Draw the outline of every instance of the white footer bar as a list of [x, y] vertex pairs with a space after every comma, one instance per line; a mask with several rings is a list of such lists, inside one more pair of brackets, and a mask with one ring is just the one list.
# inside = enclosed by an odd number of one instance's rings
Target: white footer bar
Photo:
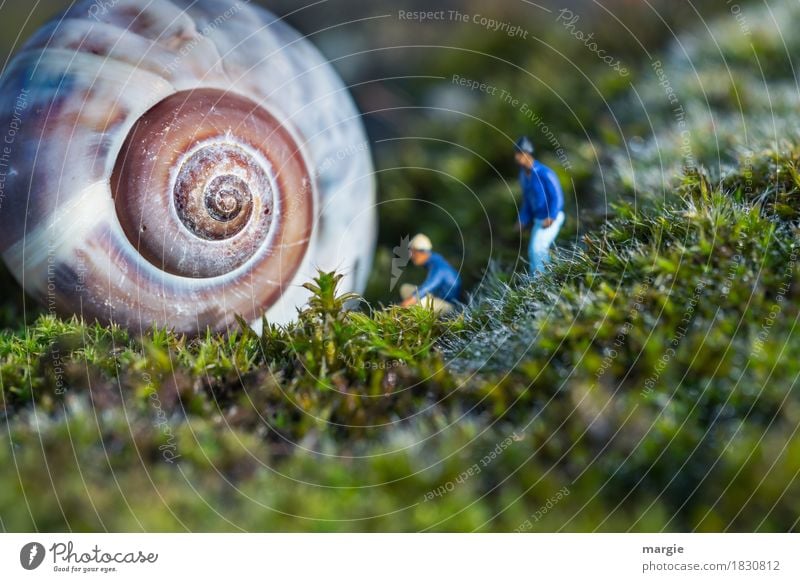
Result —
[[630, 580], [744, 580], [757, 581], [800, 580], [798, 561], [800, 538], [795, 534], [314, 534], [0, 534], [0, 580], [86, 579], [123, 581], [168, 580], [170, 576], [197, 576], [202, 580], [241, 575], [266, 580], [320, 580], [325, 582], [461, 580], [580, 580], [620, 582]]

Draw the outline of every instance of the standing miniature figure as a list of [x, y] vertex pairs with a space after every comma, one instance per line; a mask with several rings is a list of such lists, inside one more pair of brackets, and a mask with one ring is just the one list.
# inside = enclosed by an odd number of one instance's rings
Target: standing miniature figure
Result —
[[414, 265], [425, 267], [428, 271], [428, 276], [420, 287], [409, 284], [401, 285], [400, 294], [403, 300], [401, 306], [406, 307], [420, 303], [438, 313], [444, 314], [454, 310], [454, 303], [459, 301], [461, 296], [461, 281], [458, 272], [439, 254], [432, 251], [432, 244], [429, 238], [423, 234], [418, 234], [409, 242], [410, 258]]
[[565, 220], [563, 209], [564, 197], [562, 188], [556, 173], [550, 168], [534, 158], [534, 146], [527, 137], [521, 137], [516, 144], [515, 160], [520, 167], [520, 181], [522, 192], [522, 205], [517, 226], [520, 230], [532, 225], [531, 237], [529, 247], [529, 257], [531, 273], [544, 272], [544, 265], [550, 261], [550, 247], [556, 238]]

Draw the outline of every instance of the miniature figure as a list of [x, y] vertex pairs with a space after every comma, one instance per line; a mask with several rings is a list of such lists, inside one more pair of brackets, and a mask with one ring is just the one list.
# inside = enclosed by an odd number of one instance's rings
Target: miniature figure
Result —
[[550, 260], [550, 247], [556, 238], [565, 220], [563, 209], [564, 194], [556, 173], [550, 168], [534, 158], [534, 147], [529, 138], [523, 136], [515, 144], [515, 159], [520, 167], [520, 182], [522, 190], [522, 201], [517, 228], [521, 230], [532, 225], [531, 237], [529, 247], [529, 258], [531, 273], [543, 272], [545, 264]]
[[403, 300], [401, 306], [406, 307], [420, 303], [440, 314], [446, 314], [454, 309], [454, 304], [460, 300], [461, 294], [461, 281], [458, 273], [440, 254], [433, 252], [431, 240], [423, 234], [418, 234], [409, 242], [410, 258], [414, 265], [425, 267], [428, 271], [428, 276], [420, 287], [409, 284], [401, 285], [400, 294]]

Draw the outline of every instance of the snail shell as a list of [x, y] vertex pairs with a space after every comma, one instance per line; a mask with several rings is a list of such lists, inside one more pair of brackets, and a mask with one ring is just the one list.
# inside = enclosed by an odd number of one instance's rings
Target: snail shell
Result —
[[0, 79], [0, 253], [26, 291], [54, 311], [118, 323], [138, 332], [156, 323], [190, 334], [229, 328], [238, 313], [255, 324], [264, 312], [273, 323], [290, 321], [309, 296], [301, 286], [321, 268], [345, 273], [344, 289], [360, 291], [364, 287], [372, 258], [376, 229], [373, 167], [358, 111], [332, 67], [310, 43], [269, 12], [239, 0], [96, 0], [79, 2], [36, 33], [13, 59]]

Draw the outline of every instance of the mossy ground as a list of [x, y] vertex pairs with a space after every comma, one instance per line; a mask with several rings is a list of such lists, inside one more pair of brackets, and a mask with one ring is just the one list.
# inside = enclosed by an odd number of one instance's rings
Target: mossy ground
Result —
[[[0, 314], [0, 390], [4, 427], [0, 460], [0, 526], [6, 530], [507, 531], [797, 530], [800, 513], [800, 418], [798, 345], [800, 156], [793, 71], [767, 10], [785, 11], [779, 22], [796, 22], [796, 4], [777, 2], [747, 13], [750, 36], [724, 12], [706, 35], [693, 29], [657, 54], [687, 116], [688, 139], [679, 127], [651, 66], [610, 31], [597, 37], [631, 62], [639, 91], [635, 95], [605, 66], [559, 38], [599, 86], [596, 95], [532, 57], [527, 65], [555, 83], [552, 95], [528, 86], [517, 69], [499, 70], [495, 61], [463, 62], [463, 54], [431, 65], [448, 74], [469, 68], [474, 76], [510, 88], [537, 105], [569, 148], [576, 190], [552, 270], [536, 279], [513, 267], [524, 241], [513, 233], [513, 184], [504, 184], [491, 167], [506, 168], [507, 139], [523, 125], [495, 100], [480, 103], [481, 122], [420, 121], [418, 141], [391, 150], [403, 172], [382, 173], [382, 244], [366, 304], [348, 312], [335, 275], [323, 272], [314, 284], [315, 299], [295, 324], [254, 334], [244, 324], [227, 335], [188, 339], [160, 329], [136, 338], [121, 330], [35, 313], [26, 324], [19, 292], [11, 284]], [[458, 241], [458, 229], [470, 234], [464, 248], [443, 244], [450, 259], [461, 257], [473, 293], [461, 314], [440, 320], [424, 309], [377, 308], [389, 300], [391, 246], [419, 225], [439, 240]], [[458, 227], [443, 225], [435, 215], [421, 225], [405, 217], [432, 204], [456, 209]], [[433, 138], [484, 148], [491, 164], [475, 164], [472, 155]], [[480, 194], [480, 206], [454, 203], [463, 193], [456, 184], [471, 184]], [[573, 119], [559, 115], [560, 96], [581, 104]], [[497, 44], [489, 54], [502, 55], [516, 45]], [[754, 76], [754, 54], [769, 77]], [[408, 168], [445, 168], [446, 175]], [[589, 138], [582, 130], [597, 119]]]

